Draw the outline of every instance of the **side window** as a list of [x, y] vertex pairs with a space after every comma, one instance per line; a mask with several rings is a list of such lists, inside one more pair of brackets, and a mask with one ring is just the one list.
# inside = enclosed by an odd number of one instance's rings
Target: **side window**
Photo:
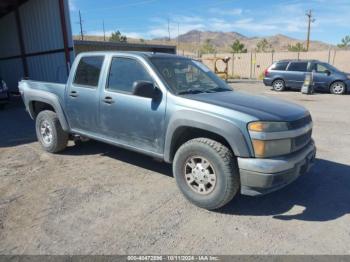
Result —
[[305, 72], [307, 71], [308, 63], [306, 62], [293, 62], [289, 65], [288, 70], [289, 71], [296, 71]]
[[97, 87], [103, 62], [104, 58], [103, 56], [85, 56], [87, 57], [82, 57], [77, 67], [73, 83], [79, 85], [93, 87]]
[[288, 66], [289, 62], [278, 62], [274, 64], [271, 68], [271, 70], [278, 70], [282, 71], [286, 70], [287, 66]]
[[321, 73], [323, 73], [328, 70], [324, 65], [320, 64], [316, 64], [315, 67], [316, 72]]
[[107, 89], [111, 91], [119, 91], [129, 93], [131, 93], [134, 82], [143, 80], [148, 81], [154, 81], [144, 67], [139, 62], [134, 59], [128, 58], [116, 57], [113, 58], [111, 63], [107, 86]]

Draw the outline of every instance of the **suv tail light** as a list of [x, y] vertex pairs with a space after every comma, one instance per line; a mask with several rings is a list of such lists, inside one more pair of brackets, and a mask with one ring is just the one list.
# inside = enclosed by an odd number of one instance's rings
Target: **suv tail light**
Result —
[[265, 69], [264, 71], [264, 75], [266, 78], [269, 74], [269, 73], [268, 69]]

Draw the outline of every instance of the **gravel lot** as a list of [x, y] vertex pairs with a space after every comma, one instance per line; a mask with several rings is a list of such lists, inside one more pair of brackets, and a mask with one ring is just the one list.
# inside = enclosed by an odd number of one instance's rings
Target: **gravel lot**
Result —
[[258, 198], [239, 196], [223, 209], [214, 213], [197, 208], [186, 201], [179, 192], [171, 173], [171, 166], [142, 155], [95, 142], [88, 142], [78, 147], [72, 145], [60, 155], [45, 154], [36, 141], [33, 122], [21, 106], [12, 106], [0, 112], [0, 254], [204, 254], [350, 254], [350, 131], [349, 96], [336, 96], [328, 94], [303, 95], [298, 92], [275, 93], [259, 83], [234, 83], [235, 90], [281, 98], [303, 105], [311, 111], [314, 121], [314, 137], [318, 150], [316, 163], [311, 172], [303, 176], [283, 190]]

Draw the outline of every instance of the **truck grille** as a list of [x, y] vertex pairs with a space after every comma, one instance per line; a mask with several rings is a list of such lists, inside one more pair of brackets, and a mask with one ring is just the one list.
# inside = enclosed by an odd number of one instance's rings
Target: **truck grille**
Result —
[[302, 127], [308, 124], [313, 121], [312, 120], [311, 115], [308, 115], [300, 119], [290, 122], [289, 123], [289, 129], [297, 129]]
[[292, 151], [294, 152], [298, 150], [307, 145], [311, 141], [312, 131], [313, 130], [311, 130], [306, 133], [297, 137], [294, 138], [292, 144]]

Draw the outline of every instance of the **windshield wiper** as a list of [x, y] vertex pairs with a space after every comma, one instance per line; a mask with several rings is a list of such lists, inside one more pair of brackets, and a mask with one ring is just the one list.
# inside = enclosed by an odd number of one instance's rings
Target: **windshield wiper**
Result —
[[231, 89], [220, 87], [216, 87], [214, 88], [210, 88], [205, 90], [205, 92], [213, 93], [214, 92], [228, 91], [232, 91]]
[[185, 94], [192, 94], [201, 93], [205, 92], [205, 90], [199, 89], [189, 89], [185, 90], [177, 92], [178, 95]]

